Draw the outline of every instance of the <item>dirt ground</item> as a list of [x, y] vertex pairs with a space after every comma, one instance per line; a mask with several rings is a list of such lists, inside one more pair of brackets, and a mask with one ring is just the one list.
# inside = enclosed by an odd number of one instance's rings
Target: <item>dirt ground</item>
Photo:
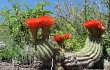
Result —
[[0, 62], [0, 70], [37, 70], [37, 69], [29, 67], [25, 68], [27, 67], [22, 67], [18, 65], [15, 65], [11, 63], [4, 62]]
[[[0, 62], [0, 70], [38, 70], [36, 68], [29, 66], [16, 65], [11, 63], [4, 62]], [[110, 62], [106, 60], [104, 60], [104, 70], [110, 70]], [[57, 68], [59, 69], [57, 70], [63, 70], [61, 69]], [[89, 69], [85, 69], [83, 70], [87, 70]], [[99, 69], [94, 69], [97, 70]], [[92, 69], [91, 68], [91, 70], [92, 70]]]

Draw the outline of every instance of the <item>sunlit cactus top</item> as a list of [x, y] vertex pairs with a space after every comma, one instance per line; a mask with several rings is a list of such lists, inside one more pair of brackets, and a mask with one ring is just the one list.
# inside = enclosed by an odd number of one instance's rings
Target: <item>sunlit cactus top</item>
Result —
[[40, 24], [43, 26], [52, 26], [55, 22], [55, 18], [54, 18], [50, 16], [44, 15], [46, 16], [42, 16], [38, 17], [40, 18]]
[[38, 28], [40, 26], [39, 22], [40, 22], [39, 18], [29, 18], [25, 21], [25, 25], [26, 24], [28, 28]]

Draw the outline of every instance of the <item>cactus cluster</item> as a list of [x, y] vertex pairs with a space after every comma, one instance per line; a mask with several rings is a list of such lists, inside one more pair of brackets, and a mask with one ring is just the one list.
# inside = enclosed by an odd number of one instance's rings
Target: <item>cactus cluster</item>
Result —
[[[100, 59], [102, 55], [102, 50], [103, 48], [101, 44], [101, 36], [102, 34], [105, 30], [104, 25], [99, 22], [101, 21], [95, 20], [89, 20], [85, 22], [84, 21], [84, 25], [88, 30], [90, 35], [91, 36], [87, 38], [85, 44], [84, 48], [77, 52], [68, 52], [62, 51], [64, 52], [64, 56], [62, 57], [65, 57], [61, 59], [61, 63], [62, 67], [66, 70], [69, 70], [89, 68], [93, 66], [94, 64], [95, 63], [100, 60]], [[32, 34], [35, 41], [35, 56], [41, 61], [45, 63], [51, 62], [49, 61], [53, 58], [55, 58], [55, 53], [56, 51], [53, 45], [48, 41], [49, 35], [50, 26], [52, 26], [55, 20], [55, 19], [49, 16], [41, 16], [38, 18], [32, 18], [28, 20], [25, 22], [28, 27], [29, 28], [30, 28]], [[65, 34], [64, 36], [58, 35], [55, 36], [54, 39], [61, 48], [65, 49], [65, 47], [63, 43], [65, 40], [70, 38], [70, 34]], [[39, 27], [43, 28], [42, 29], [42, 39], [38, 39], [37, 36], [37, 32]], [[31, 20], [35, 20], [36, 21], [31, 21]], [[97, 37], [99, 36], [100, 38]], [[60, 51], [61, 53], [61, 50]]]

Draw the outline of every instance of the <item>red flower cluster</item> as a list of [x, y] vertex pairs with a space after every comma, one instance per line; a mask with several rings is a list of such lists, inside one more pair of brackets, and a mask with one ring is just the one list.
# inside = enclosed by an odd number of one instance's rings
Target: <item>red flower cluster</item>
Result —
[[69, 33], [65, 33], [63, 37], [62, 35], [58, 34], [54, 36], [54, 40], [58, 43], [61, 42], [61, 43], [65, 40], [70, 38], [70, 34]]
[[105, 28], [103, 24], [98, 20], [88, 20], [82, 24], [88, 29], [91, 34], [91, 35], [96, 36], [101, 36], [105, 30]]
[[55, 20], [53, 17], [47, 16], [40, 16], [39, 19], [40, 17], [40, 22], [41, 26], [52, 26], [54, 24]]
[[52, 26], [54, 24], [55, 20], [55, 18], [48, 16], [44, 15], [46, 16], [41, 16], [38, 18], [29, 18], [25, 21], [25, 25], [26, 24], [28, 28], [38, 28], [40, 26]]
[[28, 28], [38, 28], [40, 26], [39, 22], [40, 22], [39, 18], [30, 18], [26, 20], [25, 23], [26, 24]]
[[48, 39], [50, 26], [52, 26], [54, 24], [55, 20], [53, 17], [49, 16], [44, 15], [46, 16], [41, 16], [38, 18], [28, 18], [25, 22], [25, 23], [30, 30], [35, 40], [37, 39], [37, 35], [38, 29], [41, 25], [42, 27], [42, 38], [46, 39], [47, 37]]

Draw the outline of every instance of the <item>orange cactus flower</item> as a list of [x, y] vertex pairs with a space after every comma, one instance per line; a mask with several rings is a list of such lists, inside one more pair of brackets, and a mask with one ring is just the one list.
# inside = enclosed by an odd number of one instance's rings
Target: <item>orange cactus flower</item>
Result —
[[58, 34], [54, 36], [54, 40], [57, 42], [62, 42], [64, 40], [62, 36], [59, 34]]
[[28, 28], [36, 28], [40, 26], [39, 22], [40, 22], [39, 18], [29, 18], [25, 21], [25, 25], [26, 24]]
[[89, 28], [93, 27], [98, 28], [98, 26], [101, 22], [98, 20], [88, 20], [82, 24], [87, 28]]
[[42, 16], [38, 17], [40, 18], [40, 24], [43, 26], [52, 26], [54, 24], [55, 20], [56, 19], [50, 16], [44, 15], [46, 16]]
[[25, 22], [25, 23], [30, 30], [34, 39], [35, 43], [37, 39], [38, 29], [40, 25], [40, 23], [38, 22], [40, 22], [39, 18], [28, 18]]
[[105, 28], [103, 24], [98, 20], [88, 20], [82, 24], [89, 30], [91, 36], [100, 37], [98, 36], [102, 37], [100, 36], [105, 32]]
[[70, 38], [70, 34], [69, 33], [65, 33], [64, 36], [65, 39], [69, 39]]
[[40, 21], [40, 24], [42, 28], [42, 39], [43, 39], [45, 40], [49, 38], [49, 34], [50, 28], [55, 22], [55, 18], [54, 18], [50, 16], [44, 15], [45, 16], [41, 16], [39, 17]]

